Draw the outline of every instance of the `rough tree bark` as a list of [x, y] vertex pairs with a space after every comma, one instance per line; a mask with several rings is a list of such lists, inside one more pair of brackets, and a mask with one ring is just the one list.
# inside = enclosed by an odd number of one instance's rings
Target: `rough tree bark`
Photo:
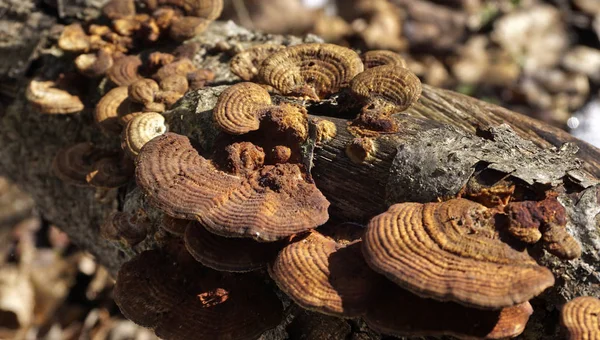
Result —
[[[579, 195], [561, 195], [561, 202], [567, 207], [571, 220], [567, 227], [583, 246], [583, 257], [570, 261], [560, 261], [539, 249], [534, 249], [535, 257], [554, 272], [557, 284], [532, 302], [535, 312], [522, 338], [535, 339], [547, 338], [558, 335], [558, 310], [565, 301], [579, 295], [600, 295], [600, 187], [596, 178], [600, 175], [600, 150], [574, 138], [562, 131], [499, 107], [449, 91], [425, 86], [421, 100], [406, 112], [395, 116], [402, 124], [401, 133], [379, 137], [374, 158], [367, 166], [354, 164], [345, 156], [344, 147], [353, 138], [346, 130], [347, 119], [326, 117], [338, 126], [338, 134], [332, 142], [322, 147], [310, 148], [306, 155], [312, 159], [314, 180], [331, 202], [330, 215], [336, 221], [366, 222], [371, 217], [384, 211], [391, 203], [405, 201], [431, 201], [438, 197], [455, 195], [473, 174], [474, 169], [487, 168], [513, 175], [516, 179], [533, 187], [548, 187], [541, 183], [566, 184]], [[102, 148], [118, 148], [118, 141], [101, 134], [93, 124], [92, 113], [93, 102], [88, 100], [88, 109], [79, 114], [70, 116], [54, 116], [38, 114], [24, 99], [25, 79], [13, 82], [19, 86], [11, 87], [13, 96], [0, 111], [0, 174], [8, 176], [33, 196], [43, 217], [65, 230], [75, 243], [94, 254], [113, 273], [134, 253], [153, 246], [150, 240], [132, 250], [101, 239], [98, 234], [99, 226], [109, 213], [117, 209], [128, 210], [145, 202], [133, 183], [99, 200], [100, 193], [88, 188], [65, 185], [50, 172], [52, 160], [58, 149], [83, 141], [91, 141]], [[201, 46], [195, 61], [200, 66], [212, 69], [217, 75], [215, 86], [187, 94], [172, 111], [166, 114], [171, 130], [194, 138], [208, 151], [216, 131], [210, 120], [210, 111], [219, 93], [236, 79], [228, 69], [226, 54], [216, 42], [225, 41], [231, 45], [253, 42], [299, 42], [300, 38], [266, 35], [248, 31], [230, 23], [215, 22], [202, 36], [195, 39]], [[363, 329], [360, 323], [350, 320], [354, 339], [378, 337]], [[335, 111], [335, 101], [316, 107], [308, 107], [311, 114]], [[44, 38], [43, 31], [29, 31], [29, 41], [39, 48]], [[34, 48], [29, 52], [16, 56], [24, 63], [37, 54]], [[43, 72], [62, 66], [66, 59], [59, 59], [57, 65], [46, 65]], [[272, 332], [267, 338], [282, 338], [285, 332]], [[0, 66], [7, 64], [7, 55], [0, 57]], [[52, 22], [51, 18], [40, 13], [43, 22]], [[309, 36], [305, 41], [319, 40]]]

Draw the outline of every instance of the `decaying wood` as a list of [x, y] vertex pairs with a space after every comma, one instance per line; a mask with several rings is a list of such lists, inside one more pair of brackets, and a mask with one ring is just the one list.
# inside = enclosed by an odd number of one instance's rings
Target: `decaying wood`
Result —
[[[312, 175], [317, 185], [331, 202], [330, 215], [336, 221], [366, 222], [369, 218], [384, 211], [389, 204], [400, 201], [429, 201], [441, 196], [454, 196], [471, 176], [477, 165], [504, 172], [530, 187], [569, 186], [560, 198], [570, 214], [569, 230], [583, 246], [583, 257], [572, 261], [560, 261], [542, 251], [535, 255], [540, 262], [552, 269], [557, 279], [557, 285], [532, 302], [536, 311], [524, 335], [532, 339], [554, 337], [558, 333], [557, 310], [566, 300], [579, 295], [600, 295], [600, 231], [598, 226], [600, 209], [600, 187], [595, 176], [600, 176], [600, 150], [575, 139], [564, 132], [501, 108], [453, 92], [425, 86], [421, 100], [406, 112], [394, 117], [401, 122], [402, 130], [399, 134], [379, 136], [376, 140], [375, 158], [367, 164], [355, 164], [346, 157], [344, 149], [353, 137], [346, 129], [348, 118], [320, 117], [334, 121], [339, 132], [331, 143], [311, 149], [305, 155], [312, 166]], [[93, 123], [92, 113], [93, 101], [88, 99], [85, 111], [78, 115], [57, 117], [39, 114], [24, 100], [24, 88], [19, 88], [16, 97], [0, 115], [0, 174], [7, 175], [33, 196], [43, 216], [66, 231], [75, 243], [91, 252], [114, 273], [134, 252], [153, 246], [151, 239], [134, 249], [125, 249], [116, 243], [101, 240], [98, 227], [109, 213], [118, 209], [131, 210], [146, 203], [134, 183], [117, 191], [101, 192], [88, 188], [73, 187], [63, 183], [50, 172], [52, 160], [58, 149], [83, 141], [90, 141], [104, 149], [118, 148], [118, 138], [104, 136]], [[236, 80], [227, 67], [228, 51], [223, 51], [223, 41], [230, 45], [266, 42], [299, 42], [298, 38], [266, 35], [248, 31], [233, 24], [216, 22], [201, 36], [195, 39], [201, 47], [195, 60], [199, 66], [210, 68], [217, 74], [216, 86], [189, 93], [166, 116], [171, 130], [188, 135], [207, 153], [218, 131], [212, 122], [211, 111], [219, 93]], [[359, 324], [353, 324], [354, 338], [372, 338], [373, 334], [364, 331]], [[308, 107], [311, 114], [334, 112], [336, 103], [332, 101], [327, 109], [320, 107]], [[280, 327], [265, 338], [280, 339], [284, 333]], [[50, 68], [63, 67], [67, 59], [63, 57], [61, 63], [45, 66]], [[150, 218], [158, 219], [158, 214], [149, 213]], [[304, 41], [316, 41], [315, 36]]]

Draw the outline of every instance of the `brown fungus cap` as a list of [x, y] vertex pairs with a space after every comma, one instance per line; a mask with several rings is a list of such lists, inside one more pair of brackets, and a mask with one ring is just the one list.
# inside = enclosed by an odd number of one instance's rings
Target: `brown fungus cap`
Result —
[[121, 146], [127, 153], [133, 157], [138, 155], [142, 147], [149, 141], [157, 136], [164, 134], [167, 130], [164, 117], [160, 113], [150, 112], [144, 112], [132, 118], [127, 125], [122, 134], [122, 141]]
[[262, 86], [249, 82], [242, 82], [234, 85], [228, 88], [220, 94], [219, 98], [213, 110], [213, 116], [215, 121], [220, 128], [227, 133], [238, 135], [259, 129], [261, 119], [272, 105], [271, 98], [268, 92]]
[[295, 243], [288, 245], [280, 252], [269, 271], [271, 276], [280, 288], [298, 304], [306, 309], [330, 315], [346, 317], [354, 317], [362, 315], [366, 310], [370, 301], [370, 293], [379, 281], [379, 276], [368, 267], [364, 260], [360, 251], [360, 242], [345, 246], [317, 232], [312, 232], [309, 236]]
[[220, 16], [223, 9], [223, 0], [158, 0], [159, 4], [164, 4], [178, 6], [184, 9], [187, 15], [193, 16], [200, 17], [211, 21], [216, 19]]
[[154, 79], [160, 82], [162, 80], [168, 77], [176, 74], [185, 76], [189, 73], [195, 71], [196, 69], [191, 60], [187, 58], [182, 58], [178, 60], [164, 66], [159, 69], [153, 76]]
[[367, 105], [374, 105], [368, 110], [378, 110], [389, 114], [404, 111], [419, 99], [421, 92], [421, 83], [418, 77], [408, 69], [395, 65], [385, 65], [368, 69], [354, 77], [350, 85], [350, 89], [354, 95], [368, 103]]
[[85, 52], [90, 48], [90, 40], [80, 24], [79, 23], [75, 23], [65, 27], [59, 38], [58, 43], [59, 48], [66, 51], [78, 53]]
[[105, 157], [95, 162], [92, 166], [90, 171], [86, 176], [86, 180], [91, 186], [102, 188], [117, 188], [128, 183], [133, 177], [134, 170], [132, 161], [128, 157], [115, 156], [109, 157]]
[[600, 339], [600, 299], [590, 296], [583, 297], [578, 297], [568, 302], [564, 306], [561, 313], [561, 323], [567, 330], [569, 340], [596, 340]]
[[316, 144], [319, 145], [327, 144], [330, 141], [337, 135], [337, 128], [335, 124], [331, 121], [324, 119], [312, 118], [310, 122], [316, 126]]
[[370, 266], [404, 288], [423, 297], [444, 301], [452, 301], [469, 306], [481, 308], [502, 308], [527, 301], [554, 284], [554, 278], [549, 269], [538, 265], [527, 253], [517, 251], [499, 240], [494, 230], [492, 217], [487, 208], [477, 203], [464, 199], [453, 199], [442, 203], [404, 203], [391, 206], [388, 211], [373, 218], [370, 222], [363, 239], [363, 253]]
[[211, 21], [205, 19], [200, 17], [188, 16], [180, 17], [172, 19], [169, 33], [171, 38], [177, 41], [183, 41], [192, 38], [206, 30]]
[[75, 58], [74, 62], [79, 73], [91, 78], [94, 78], [102, 76], [112, 67], [113, 63], [113, 59], [111, 53], [106, 49], [99, 49], [96, 53], [82, 54]]
[[220, 339], [234, 340], [255, 339], [265, 331], [278, 325], [282, 318], [282, 305], [276, 295], [259, 279], [251, 275], [235, 275], [217, 272], [204, 267], [183, 255], [175, 256], [156, 250], [141, 253], [123, 265], [119, 271], [114, 289], [115, 301], [125, 316], [136, 323], [153, 329], [160, 338], [175, 340], [182, 339]]
[[369, 69], [374, 67], [386, 65], [395, 65], [400, 67], [407, 68], [407, 64], [404, 58], [400, 55], [392, 51], [386, 50], [371, 50], [373, 51], [368, 51], [361, 54], [361, 58], [363, 62], [365, 69]]
[[159, 86], [155, 81], [151, 79], [145, 78], [136, 81], [129, 85], [128, 90], [128, 96], [132, 101], [146, 105], [154, 102], [155, 97], [156, 93], [160, 90]]
[[132, 16], [136, 14], [135, 5], [134, 0], [111, 0], [103, 6], [102, 12], [104, 16], [110, 19], [117, 19]]
[[161, 228], [172, 234], [176, 236], [184, 236], [186, 229], [189, 224], [194, 223], [193, 221], [173, 218], [165, 214], [162, 219]]
[[421, 298], [386, 281], [378, 289], [378, 295], [374, 297], [370, 308], [363, 318], [371, 329], [384, 334], [396, 336], [436, 336], [449, 335], [464, 338], [506, 339], [514, 337], [522, 333], [533, 311], [530, 303], [526, 302], [499, 310], [481, 310], [450, 302], [442, 302], [430, 299]]
[[212, 81], [216, 78], [214, 72], [208, 69], [200, 69], [195, 71], [187, 73], [187, 78], [189, 85], [189, 90], [195, 90], [203, 88], [207, 83]]
[[123, 240], [125, 242], [130, 246], [135, 246], [145, 239], [150, 227], [150, 223], [144, 210], [140, 209], [134, 213], [115, 212], [108, 216], [100, 227], [100, 233], [105, 239], [119, 241]]
[[136, 56], [124, 56], [115, 60], [112, 67], [107, 71], [107, 76], [112, 82], [118, 86], [128, 86], [141, 78], [138, 72], [138, 68], [143, 64], [140, 58]]
[[279, 104], [281, 105], [271, 107], [268, 111], [265, 118], [263, 119], [263, 123], [270, 137], [278, 137], [286, 140], [286, 142], [294, 144], [305, 140], [308, 136], [308, 119], [307, 110], [302, 106], [286, 103]]
[[351, 161], [357, 164], [362, 164], [362, 163], [371, 161], [374, 157], [374, 153], [376, 152], [376, 147], [373, 138], [365, 137], [358, 137], [349, 142], [345, 149], [345, 153]]
[[160, 86], [161, 90], [166, 91], [172, 91], [183, 95], [186, 93], [189, 87], [188, 81], [186, 76], [182, 75], [175, 74], [165, 78], [160, 81]]
[[91, 143], [83, 142], [62, 149], [58, 151], [53, 161], [52, 168], [54, 174], [63, 181], [67, 183], [82, 186], [87, 186], [86, 176], [92, 169], [93, 164], [102, 156], [94, 147]]
[[230, 62], [230, 68], [233, 73], [245, 81], [256, 81], [258, 75], [260, 66], [265, 59], [272, 54], [285, 48], [285, 46], [276, 44], [259, 44], [251, 47], [235, 55]]
[[95, 121], [105, 133], [120, 133], [122, 129], [119, 118], [129, 114], [130, 106], [130, 102], [128, 99], [128, 86], [122, 86], [113, 89], [106, 93], [100, 100], [96, 106], [94, 117]]
[[69, 114], [78, 112], [84, 110], [84, 105], [79, 97], [71, 94], [65, 90], [57, 88], [57, 84], [52, 81], [48, 81], [32, 80], [29, 84], [27, 89], [26, 96], [27, 100], [38, 110], [42, 113], [47, 114]]
[[245, 174], [235, 175], [218, 170], [211, 161], [205, 159], [193, 148], [187, 137], [171, 133], [167, 133], [153, 139], [144, 146], [137, 158], [136, 177], [138, 185], [146, 193], [151, 204], [172, 217], [186, 219], [198, 219], [209, 231], [223, 236], [236, 237], [250, 237], [262, 241], [273, 241], [322, 225], [328, 218], [327, 210], [329, 203], [313, 183], [307, 180], [300, 167], [295, 164], [280, 164], [273, 166], [261, 166], [253, 171], [247, 170]]
[[558, 257], [565, 259], [573, 259], [581, 256], [581, 248], [577, 241], [567, 232], [566, 227], [567, 220], [565, 208], [558, 201], [555, 193], [550, 193], [544, 200], [536, 201], [510, 202], [506, 208], [509, 221], [509, 233], [523, 242], [534, 243], [542, 239], [545, 247], [549, 252]]
[[252, 239], [236, 238], [228, 238], [209, 233], [203, 226], [196, 222], [189, 224], [186, 230], [184, 238], [186, 247], [190, 254], [199, 262], [208, 267], [219, 271], [234, 272], [246, 272], [256, 270], [265, 267], [267, 263], [275, 257], [280, 247], [280, 242], [268, 243], [260, 243]]
[[363, 71], [363, 65], [358, 54], [351, 50], [341, 46], [330, 44], [311, 43], [292, 46], [273, 54], [264, 60], [259, 71], [260, 78], [265, 82], [284, 94], [300, 96], [318, 100], [337, 92], [342, 88], [347, 86], [356, 75]]

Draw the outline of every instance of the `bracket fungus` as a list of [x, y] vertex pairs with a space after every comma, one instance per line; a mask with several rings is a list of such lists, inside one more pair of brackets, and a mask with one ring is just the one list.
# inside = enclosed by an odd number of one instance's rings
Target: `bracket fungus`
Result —
[[58, 88], [56, 82], [50, 81], [32, 80], [28, 86], [26, 96], [28, 101], [37, 109], [41, 112], [47, 114], [69, 114], [81, 111], [84, 109], [84, 105], [78, 96], [72, 95], [68, 91]]
[[346, 154], [351, 161], [357, 164], [362, 164], [362, 163], [371, 161], [374, 157], [373, 153], [374, 154], [376, 150], [375, 143], [373, 138], [365, 137], [356, 137], [346, 146], [345, 151]]
[[160, 89], [158, 84], [152, 79], [145, 78], [136, 81], [129, 85], [128, 90], [128, 95], [132, 101], [145, 105], [148, 105], [154, 102], [156, 93], [158, 93]]
[[177, 6], [183, 8], [185, 12], [189, 15], [203, 18], [209, 20], [213, 20], [217, 19], [220, 15], [223, 9], [223, 0], [158, 0], [158, 4], [163, 5], [168, 5]]
[[107, 156], [100, 159], [93, 164], [90, 171], [86, 176], [86, 180], [89, 185], [100, 188], [117, 188], [124, 185], [132, 179], [134, 170], [132, 160], [122, 155], [113, 155], [111, 156]]
[[561, 314], [561, 323], [567, 330], [569, 340], [596, 340], [600, 339], [600, 299], [590, 296], [586, 296], [582, 297], [578, 297], [566, 303], [563, 307]]
[[379, 280], [379, 276], [367, 266], [360, 252], [360, 242], [355, 242], [348, 245], [341, 244], [316, 232], [311, 232], [309, 236], [285, 247], [279, 254], [269, 269], [270, 274], [281, 290], [289, 296], [297, 303], [304, 308], [326, 314], [345, 317], [354, 317], [362, 315], [366, 310], [371, 299], [370, 294]]
[[128, 88], [127, 86], [120, 86], [122, 87], [117, 87], [111, 90], [104, 95], [97, 104], [95, 109], [94, 116], [95, 121], [104, 132], [109, 133], [121, 133], [122, 127], [121, 118], [129, 114], [130, 112], [130, 104]]
[[149, 221], [145, 212], [141, 209], [132, 214], [124, 212], [116, 212], [111, 214], [103, 223], [100, 228], [100, 233], [105, 239], [118, 241], [122, 240], [130, 246], [135, 246], [145, 239], [150, 228]]
[[262, 280], [249, 274], [241, 275], [222, 273], [203, 267], [185, 254], [169, 254], [165, 251], [153, 250], [143, 252], [122, 266], [118, 274], [114, 292], [116, 302], [125, 316], [140, 325], [153, 328], [158, 337], [168, 339], [225, 339], [230, 340], [255, 339], [266, 330], [276, 327], [281, 321], [283, 312], [281, 303], [273, 291], [263, 284]]
[[228, 88], [220, 94], [219, 98], [213, 110], [213, 116], [215, 121], [220, 128], [227, 133], [237, 135], [253, 131], [258, 129], [260, 125], [260, 120], [272, 106], [271, 98], [268, 92], [262, 87], [256, 84], [249, 82], [243, 82], [234, 85]]
[[139, 57], [135, 56], [124, 56], [115, 60], [112, 67], [107, 71], [107, 75], [110, 80], [118, 86], [128, 86], [141, 78], [138, 72], [139, 67], [142, 66], [142, 61]]
[[150, 112], [144, 112], [132, 118], [127, 125], [122, 134], [122, 147], [127, 153], [133, 157], [137, 156], [144, 145], [149, 141], [155, 137], [164, 134], [167, 130], [164, 117], [160, 113]]
[[358, 54], [352, 50], [344, 47], [331, 44], [311, 43], [292, 46], [272, 54], [263, 61], [259, 71], [260, 79], [267, 84], [272, 86], [283, 94], [305, 97], [315, 100], [319, 100], [337, 92], [348, 85], [352, 79], [363, 70], [363, 64]]
[[183, 219], [198, 220], [211, 232], [228, 237], [250, 237], [262, 241], [274, 241], [299, 232], [305, 231], [323, 224], [328, 218], [327, 209], [330, 204], [312, 182], [308, 180], [298, 164], [262, 165], [259, 159], [255, 160], [243, 159], [242, 167], [246, 164], [250, 164], [251, 169], [245, 168], [237, 174], [231, 174], [217, 169], [213, 163], [198, 154], [187, 137], [171, 133], [167, 133], [148, 142], [142, 149], [137, 158], [136, 167], [136, 179], [139, 186], [146, 194], [150, 203], [171, 217]]
[[361, 58], [363, 62], [365, 69], [369, 69], [374, 67], [386, 65], [395, 65], [400, 67], [407, 68], [407, 64], [404, 58], [400, 55], [392, 51], [386, 50], [371, 50], [361, 54]]
[[550, 193], [544, 200], [538, 201], [531, 201], [511, 202], [506, 207], [509, 220], [509, 225], [508, 230], [511, 235], [524, 242], [529, 243], [535, 243], [542, 239], [545, 247], [549, 252], [558, 257], [564, 259], [573, 259], [581, 256], [581, 248], [575, 239], [566, 231], [566, 209], [558, 202], [556, 193]]
[[350, 85], [350, 89], [354, 96], [363, 102], [363, 107], [358, 117], [353, 123], [353, 125], [380, 132], [397, 132], [396, 123], [389, 118], [391, 114], [403, 111], [407, 109], [419, 99], [421, 92], [421, 83], [418, 77], [408, 69], [397, 65], [392, 64], [370, 68], [362, 72], [352, 79]]
[[177, 41], [184, 41], [193, 37], [202, 32], [207, 28], [211, 21], [198, 17], [185, 16], [183, 17], [177, 17], [172, 20], [169, 33], [171, 38]]
[[550, 270], [539, 265], [525, 253], [517, 251], [499, 240], [495, 232], [491, 214], [485, 206], [463, 199], [453, 199], [442, 203], [405, 203], [392, 205], [388, 211], [373, 218], [370, 223], [363, 239], [363, 252], [369, 265], [402, 287], [418, 295], [443, 301], [452, 301], [469, 306], [489, 309], [507, 307], [527, 301], [554, 284], [554, 278]]
[[58, 151], [54, 158], [52, 165], [53, 172], [57, 177], [63, 181], [74, 185], [85, 186], [88, 184], [86, 179], [89, 172], [92, 171], [92, 166], [101, 156], [91, 143], [84, 142], [76, 144]]
[[246, 49], [243, 51], [236, 54], [230, 61], [230, 68], [233, 73], [245, 81], [254, 81], [258, 80], [259, 69], [262, 63], [268, 56], [285, 48], [285, 46], [277, 44], [259, 44]]
[[219, 271], [232, 272], [247, 272], [263, 268], [277, 253], [280, 247], [279, 242], [267, 243], [260, 243], [251, 239], [222, 237], [211, 233], [197, 222], [192, 222], [187, 226], [184, 237], [186, 249], [197, 261], [208, 267]]
[[60, 36], [58, 42], [58, 46], [63, 50], [71, 52], [86, 52], [90, 47], [90, 41], [82, 26], [78, 23], [74, 23], [65, 27]]
[[113, 59], [111, 53], [105, 49], [99, 49], [96, 53], [82, 54], [75, 58], [74, 62], [77, 69], [81, 74], [91, 78], [94, 78], [102, 76], [113, 66]]
[[396, 336], [434, 336], [449, 335], [464, 339], [503, 339], [515, 337], [522, 333], [533, 311], [528, 301], [514, 306], [496, 310], [482, 310], [468, 307], [452, 302], [442, 302], [430, 299], [421, 298], [387, 281], [378, 287], [378, 293], [371, 298], [377, 302], [373, 303], [363, 318], [371, 329], [381, 333]]

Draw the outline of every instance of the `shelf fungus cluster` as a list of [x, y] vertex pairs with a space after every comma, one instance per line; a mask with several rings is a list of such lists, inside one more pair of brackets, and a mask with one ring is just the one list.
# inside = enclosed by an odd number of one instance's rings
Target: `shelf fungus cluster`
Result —
[[590, 296], [582, 296], [574, 299], [566, 303], [563, 307], [561, 314], [561, 322], [564, 328], [566, 329], [569, 340], [596, 340], [600, 339], [600, 299]]

